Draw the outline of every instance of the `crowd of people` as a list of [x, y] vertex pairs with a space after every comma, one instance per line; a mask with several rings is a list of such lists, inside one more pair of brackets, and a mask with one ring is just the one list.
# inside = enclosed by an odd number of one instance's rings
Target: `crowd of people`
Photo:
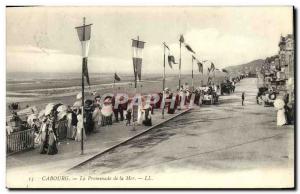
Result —
[[220, 90], [220, 86], [214, 85], [205, 86], [193, 88], [186, 83], [173, 91], [166, 87], [163, 92], [159, 92], [155, 96], [149, 95], [143, 95], [138, 98], [133, 97], [125, 99], [125, 96], [110, 95], [106, 96], [94, 95], [94, 99], [86, 99], [82, 108], [82, 98], [81, 93], [76, 96], [76, 101], [72, 106], [59, 103], [50, 103], [42, 110], [38, 113], [36, 108], [30, 109], [33, 112], [23, 121], [14, 110], [9, 125], [7, 122], [7, 134], [28, 129], [32, 129], [35, 134], [35, 143], [40, 145], [40, 154], [55, 154], [58, 152], [57, 143], [66, 139], [78, 141], [85, 140], [86, 136], [94, 132], [99, 128], [111, 125], [115, 122], [124, 122], [125, 126], [136, 125], [152, 126], [152, 117], [155, 109], [164, 109], [167, 114], [174, 114], [178, 110], [186, 108], [192, 104], [198, 105], [203, 104], [205, 95], [213, 95], [217, 96]]

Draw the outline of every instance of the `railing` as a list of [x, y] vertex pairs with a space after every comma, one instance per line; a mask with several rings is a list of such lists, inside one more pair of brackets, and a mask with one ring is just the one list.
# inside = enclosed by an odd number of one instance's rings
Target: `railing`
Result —
[[7, 143], [7, 154], [10, 154], [8, 155], [15, 153], [25, 150], [29, 149], [34, 148], [34, 129], [30, 129], [22, 131], [14, 132], [8, 135], [8, 134], [6, 135]]

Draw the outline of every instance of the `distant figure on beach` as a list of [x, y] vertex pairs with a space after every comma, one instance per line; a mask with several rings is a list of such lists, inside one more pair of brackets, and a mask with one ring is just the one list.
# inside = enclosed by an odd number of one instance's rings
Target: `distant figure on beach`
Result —
[[242, 106], [244, 106], [245, 94], [245, 92], [242, 92]]

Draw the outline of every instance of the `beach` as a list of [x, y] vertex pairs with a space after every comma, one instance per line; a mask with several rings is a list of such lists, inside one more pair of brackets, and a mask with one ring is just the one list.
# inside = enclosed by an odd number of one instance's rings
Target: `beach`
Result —
[[[8, 109], [9, 103], [18, 102], [21, 110], [29, 106], [36, 106], [39, 111], [45, 108], [48, 103], [61, 103], [72, 106], [76, 100], [76, 96], [81, 90], [81, 75], [77, 73], [59, 73], [51, 74], [29, 73], [15, 73], [9, 74], [8, 72], [6, 82], [6, 113], [8, 117], [10, 114], [10, 110]], [[120, 74], [121, 80], [122, 81], [113, 83], [113, 74], [90, 74], [90, 81], [91, 85], [89, 86], [85, 82], [85, 99], [94, 99], [95, 95], [91, 94], [96, 91], [96, 95], [102, 95], [108, 93], [125, 93], [132, 97], [135, 93], [146, 94], [150, 94], [160, 92], [162, 91], [162, 74], [144, 74], [142, 80], [138, 82], [136, 90], [134, 87], [134, 79], [133, 75], [125, 74]], [[178, 86], [178, 74], [166, 75], [166, 86], [174, 92]], [[194, 87], [199, 87], [202, 79], [205, 85], [207, 82], [207, 75], [197, 74], [194, 77]], [[192, 83], [191, 74], [181, 74], [181, 85], [188, 83], [190, 87]], [[216, 82], [221, 82], [225, 77], [223, 74], [215, 76]]]

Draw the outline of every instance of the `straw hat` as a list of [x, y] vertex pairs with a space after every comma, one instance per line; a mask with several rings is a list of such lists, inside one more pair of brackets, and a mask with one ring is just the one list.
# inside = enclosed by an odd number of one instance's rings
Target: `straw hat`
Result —
[[66, 114], [66, 111], [61, 111], [63, 112], [59, 112], [57, 116], [58, 120], [61, 120], [65, 115], [66, 117], [67, 112]]
[[110, 98], [106, 98], [104, 101], [104, 104], [111, 104], [112, 103]]

